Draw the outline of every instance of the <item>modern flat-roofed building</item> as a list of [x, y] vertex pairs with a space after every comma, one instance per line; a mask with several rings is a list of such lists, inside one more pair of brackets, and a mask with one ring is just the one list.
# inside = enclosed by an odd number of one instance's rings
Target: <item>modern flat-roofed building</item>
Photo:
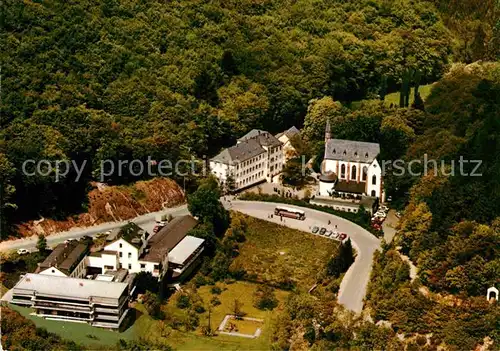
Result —
[[168, 255], [169, 263], [169, 267], [172, 271], [172, 278], [176, 278], [184, 274], [189, 268], [193, 266], [193, 262], [200, 256], [204, 249], [204, 239], [199, 238], [191, 236], [186, 236], [170, 251]]
[[109, 328], [119, 328], [125, 317], [128, 310], [128, 299], [129, 285], [125, 283], [82, 279], [51, 275], [37, 274], [25, 274], [13, 288], [11, 303], [32, 308], [37, 316], [57, 320], [79, 322], [86, 322], [94, 326]]
[[40, 263], [35, 273], [50, 275], [81, 278], [86, 275], [86, 263], [85, 258], [89, 250], [89, 244], [73, 241], [57, 245], [54, 249], [44, 261]]
[[[203, 244], [205, 240], [186, 235], [187, 233], [197, 225], [196, 219], [189, 215], [174, 217], [165, 227], [164, 227], [157, 233], [152, 236], [148, 242], [143, 254], [139, 258], [142, 270], [146, 271], [146, 263], [150, 262], [153, 263], [160, 262], [164, 270], [177, 268], [173, 272], [173, 278], [182, 274], [196, 259], [200, 255], [204, 248]], [[190, 245], [181, 244], [183, 241], [193, 243]], [[172, 263], [172, 257], [176, 261]], [[192, 244], [196, 241], [197, 245]], [[176, 253], [173, 256], [172, 252]]]

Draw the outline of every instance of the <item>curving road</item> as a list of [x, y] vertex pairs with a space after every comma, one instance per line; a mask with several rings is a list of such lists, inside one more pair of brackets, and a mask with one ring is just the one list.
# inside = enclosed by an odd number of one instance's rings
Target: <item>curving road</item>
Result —
[[[309, 228], [315, 225], [328, 228], [328, 221], [331, 221], [330, 230], [336, 225], [339, 231], [347, 233], [351, 238], [352, 243], [357, 252], [356, 260], [346, 273], [340, 287], [338, 301], [348, 309], [358, 313], [362, 311], [364, 298], [371, 271], [374, 252], [380, 248], [380, 240], [361, 227], [345, 219], [323, 212], [311, 209], [288, 205], [287, 206], [303, 210], [306, 214], [306, 220], [302, 221], [285, 218], [285, 222], [280, 222], [278, 218], [269, 219], [268, 215], [274, 212], [274, 208], [281, 204], [267, 202], [245, 201], [234, 200], [230, 202], [222, 201], [225, 207], [258, 218], [283, 224], [289, 227], [307, 232], [311, 232]], [[48, 246], [54, 246], [68, 239], [77, 239], [86, 236], [92, 236], [123, 225], [126, 221], [101, 224], [88, 228], [74, 228], [70, 231], [58, 233], [47, 237]], [[162, 214], [182, 215], [188, 214], [187, 205], [177, 207], [137, 217], [132, 221], [150, 232], [155, 224], [155, 215]], [[0, 243], [0, 251], [16, 250], [20, 248], [35, 249], [37, 238], [36, 237], [8, 241]]]

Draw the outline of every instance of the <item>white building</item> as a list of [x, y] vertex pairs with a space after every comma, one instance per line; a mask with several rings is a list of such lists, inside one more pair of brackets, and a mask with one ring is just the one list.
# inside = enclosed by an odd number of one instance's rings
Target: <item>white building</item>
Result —
[[363, 142], [331, 138], [331, 133], [329, 121], [328, 120], [325, 133], [325, 149], [324, 160], [322, 166], [322, 173], [319, 184], [319, 195], [325, 197], [337, 197], [345, 195], [360, 197], [364, 196], [368, 196], [381, 199], [383, 202], [383, 187], [382, 170], [376, 158], [380, 152], [380, 147], [378, 143]]
[[294, 157], [301, 156], [296, 154], [297, 152], [295, 148], [292, 143], [292, 139], [300, 135], [300, 131], [294, 126], [283, 132], [275, 136], [283, 145], [282, 149], [284, 157], [284, 164], [290, 159]]
[[[148, 272], [161, 280], [167, 272], [171, 259], [170, 251], [175, 252], [174, 259], [174, 265], [188, 266], [200, 255], [203, 250], [204, 239], [199, 239], [194, 244], [191, 236], [186, 236], [187, 232], [196, 226], [197, 222], [192, 216], [187, 215], [173, 218], [168, 224], [155, 234], [151, 236], [132, 222], [113, 231], [107, 238], [108, 242], [102, 251], [93, 253], [87, 257], [87, 265], [99, 274], [103, 274], [107, 271], [113, 271], [125, 268], [130, 273]], [[183, 245], [178, 249], [184, 240], [191, 240], [192, 245]], [[178, 262], [178, 256], [185, 257], [186, 261]]]
[[211, 171], [219, 180], [220, 184], [226, 184], [228, 177], [232, 177], [233, 181], [233, 190], [239, 190], [264, 181], [272, 182], [272, 179], [282, 171], [284, 159], [282, 147], [284, 146], [276, 137], [265, 131], [254, 129], [238, 140], [237, 144], [224, 150], [216, 156], [210, 160], [210, 167]]
[[63, 243], [56, 246], [43, 262], [39, 263], [36, 272], [40, 274], [67, 277], [83, 278], [86, 274], [86, 262], [85, 257], [89, 250], [89, 245], [85, 243], [74, 241]]
[[78, 322], [85, 322], [91, 325], [108, 328], [119, 328], [128, 311], [129, 284], [120, 282], [111, 282], [73, 278], [69, 277], [43, 274], [28, 274], [21, 277], [12, 290], [12, 298], [11, 303], [32, 308], [35, 315], [54, 320]]

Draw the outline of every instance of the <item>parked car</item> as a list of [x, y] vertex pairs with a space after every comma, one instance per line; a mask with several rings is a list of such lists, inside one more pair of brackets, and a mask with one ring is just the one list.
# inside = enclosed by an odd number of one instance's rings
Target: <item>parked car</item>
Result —
[[379, 207], [379, 211], [380, 210], [387, 213], [389, 210], [389, 208], [387, 206], [383, 205]]
[[314, 226], [311, 231], [313, 232], [311, 233], [317, 233], [319, 230], [320, 229], [316, 226]]
[[30, 252], [29, 250], [25, 249], [18, 249], [17, 251], [18, 255], [22, 255], [29, 254]]
[[398, 211], [397, 213], [396, 211], [396, 216], [397, 218], [401, 218], [402, 214], [402, 213]]
[[347, 234], [343, 233], [340, 233], [339, 236], [340, 241], [344, 242], [342, 241], [347, 240], [348, 237]]
[[330, 237], [332, 237], [330, 236], [334, 233], [332, 231], [328, 230], [325, 234], [325, 236]]
[[320, 235], [325, 235], [326, 231], [326, 228], [322, 227], [319, 232]]
[[155, 233], [155, 234], [162, 229], [165, 225], [166, 224], [158, 224], [156, 225], [155, 225], [153, 229], [153, 233]]
[[384, 218], [388, 215], [384, 212], [382, 211], [378, 211], [373, 215], [376, 217], [380, 217]]
[[74, 239], [67, 239], [69, 240], [65, 240], [64, 243], [67, 244], [72, 242], [76, 242], [78, 240]]
[[332, 237], [336, 239], [340, 238], [339, 237], [339, 233], [337, 231], [333, 231], [332, 233]]

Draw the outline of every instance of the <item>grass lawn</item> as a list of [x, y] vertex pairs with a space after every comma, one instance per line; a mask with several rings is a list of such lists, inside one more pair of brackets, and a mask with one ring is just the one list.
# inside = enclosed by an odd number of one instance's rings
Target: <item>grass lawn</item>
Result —
[[[190, 332], [172, 330], [168, 336], [161, 337], [161, 323], [152, 319], [145, 314], [138, 318], [133, 328], [137, 336], [142, 335], [158, 341], [167, 343], [178, 350], [270, 350], [273, 318], [282, 305], [289, 293], [281, 290], [275, 290], [276, 297], [279, 301], [279, 306], [272, 311], [263, 311], [253, 307], [253, 294], [258, 285], [251, 283], [238, 281], [231, 284], [216, 283], [223, 290], [219, 296], [211, 293], [212, 286], [203, 286], [198, 289], [198, 294], [202, 300], [202, 304], [207, 310], [206, 312], [199, 314], [200, 319], [198, 329]], [[201, 334], [201, 327], [208, 324], [208, 308], [210, 301], [215, 295], [221, 301], [220, 305], [212, 307], [211, 314], [211, 327], [216, 331], [227, 314], [232, 314], [232, 307], [236, 298], [243, 303], [241, 310], [246, 313], [246, 317], [263, 319], [264, 323], [259, 323], [262, 333], [258, 338], [253, 339], [224, 335], [219, 335], [211, 337], [206, 337]], [[186, 312], [176, 306], [175, 294], [169, 301], [164, 310], [167, 315], [181, 316]], [[255, 331], [256, 325], [252, 323], [252, 335]], [[246, 323], [243, 330], [248, 329]], [[137, 308], [142, 309], [142, 305]]]
[[233, 260], [231, 267], [233, 269], [240, 267], [246, 270], [249, 275], [260, 281], [278, 284], [287, 278], [291, 278], [299, 289], [308, 290], [316, 281], [317, 274], [324, 269], [326, 263], [338, 245], [335, 241], [254, 218], [247, 217], [248, 228], [245, 241], [241, 246], [239, 256]]
[[[399, 92], [395, 92], [393, 93], [387, 94], [384, 101], [389, 105], [392, 103], [397, 106], [399, 106], [399, 102], [400, 94]], [[421, 85], [418, 90], [421, 96], [425, 103], [426, 98], [430, 95], [430, 93], [432, 88], [432, 84], [427, 84], [429, 85]], [[410, 107], [414, 100], [414, 88], [411, 88], [409, 106], [410, 104]]]
[[[389, 106], [392, 104], [398, 107], [399, 105], [400, 92], [394, 92], [386, 95], [384, 100], [385, 104]], [[425, 103], [426, 98], [430, 95], [433, 83], [426, 85], [421, 85], [419, 88], [419, 92]], [[352, 101], [351, 107], [354, 111], [360, 108], [362, 100], [358, 101]], [[411, 88], [409, 105], [410, 107], [414, 100], [414, 88]]]
[[[9, 307], [17, 311], [25, 317], [33, 321], [37, 327], [42, 327], [46, 329], [50, 332], [56, 333], [65, 339], [71, 340], [90, 348], [102, 348], [105, 346], [115, 345], [120, 339], [132, 339], [134, 334], [133, 327], [122, 333], [91, 326], [85, 323], [78, 323], [64, 322], [49, 320], [40, 317], [29, 315], [33, 310], [29, 308], [17, 306], [10, 304]], [[92, 335], [97, 338], [90, 338], [86, 335]]]

